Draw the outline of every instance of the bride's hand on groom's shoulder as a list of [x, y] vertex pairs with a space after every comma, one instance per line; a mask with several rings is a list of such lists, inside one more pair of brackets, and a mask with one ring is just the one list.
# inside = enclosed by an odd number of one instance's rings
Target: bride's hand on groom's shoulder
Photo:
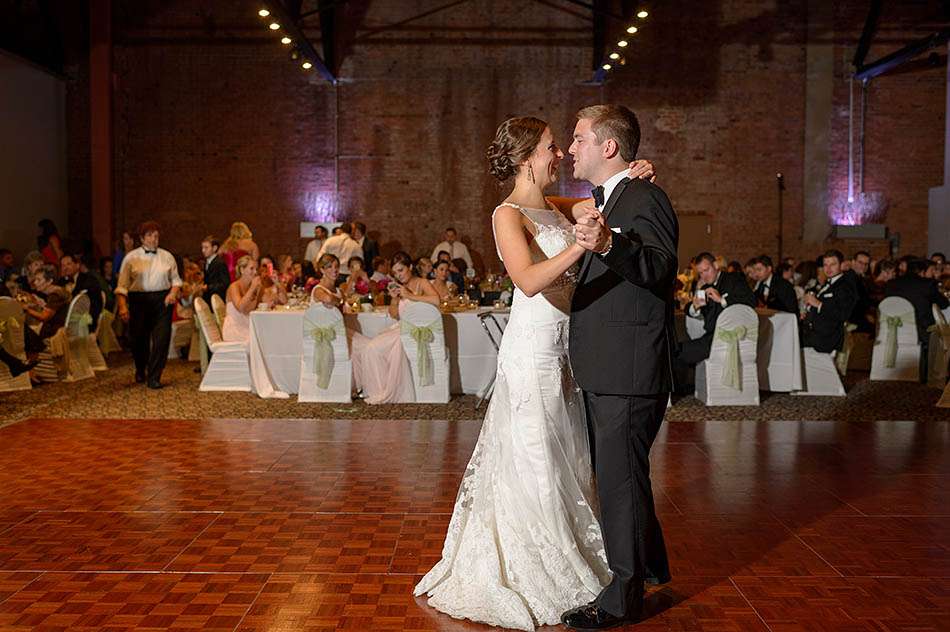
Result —
[[639, 159], [629, 163], [628, 177], [632, 179], [646, 179], [651, 182], [655, 182], [656, 178], [655, 170], [654, 166], [649, 160]]

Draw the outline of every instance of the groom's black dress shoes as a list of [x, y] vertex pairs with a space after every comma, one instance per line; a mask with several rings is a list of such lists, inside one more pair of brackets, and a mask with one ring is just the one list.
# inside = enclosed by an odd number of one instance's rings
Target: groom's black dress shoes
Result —
[[618, 617], [607, 612], [594, 604], [589, 604], [574, 609], [562, 614], [561, 621], [567, 627], [578, 630], [601, 630], [616, 627], [625, 624], [631, 620], [625, 617]]

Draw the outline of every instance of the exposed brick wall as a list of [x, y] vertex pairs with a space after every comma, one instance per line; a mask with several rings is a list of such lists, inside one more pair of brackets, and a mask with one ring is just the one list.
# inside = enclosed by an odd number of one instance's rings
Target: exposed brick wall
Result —
[[[116, 35], [116, 214], [118, 231], [151, 216], [165, 224], [163, 243], [178, 253], [196, 252], [200, 238], [209, 231], [223, 236], [232, 220], [248, 222], [264, 252], [302, 254], [305, 241], [298, 238], [298, 222], [310, 219], [362, 219], [381, 236], [385, 251], [428, 252], [446, 225], [455, 225], [487, 263], [497, 268], [489, 220], [491, 208], [507, 194], [486, 174], [484, 151], [498, 123], [509, 116], [531, 114], [548, 119], [566, 152], [577, 108], [596, 102], [623, 102], [638, 111], [644, 135], [641, 154], [657, 163], [661, 183], [681, 214], [707, 214], [712, 222], [711, 249], [737, 259], [775, 250], [777, 227], [775, 172], [782, 171], [786, 181], [784, 237], [788, 255], [814, 256], [825, 244], [801, 244], [805, 69], [805, 2], [706, 1], [661, 3], [629, 48], [632, 60], [603, 86], [581, 85], [590, 75], [589, 23], [541, 4], [491, 0], [474, 1], [349, 48], [337, 88], [301, 72], [256, 18], [254, 2], [205, 0], [156, 4], [147, 14], [121, 16]], [[902, 252], [922, 251], [926, 244], [927, 188], [941, 184], [945, 75], [943, 69], [876, 79], [871, 86], [867, 124], [866, 189], [884, 191], [890, 201], [887, 224], [902, 234]], [[847, 171], [847, 65], [864, 19], [863, 7], [837, 10], [832, 36], [837, 57], [830, 185], [839, 188]], [[381, 0], [368, 3], [362, 29], [394, 22], [430, 7], [422, 3]], [[888, 42], [871, 50], [872, 60], [920, 33], [887, 31]], [[582, 193], [585, 185], [571, 181], [569, 159], [556, 193]]]

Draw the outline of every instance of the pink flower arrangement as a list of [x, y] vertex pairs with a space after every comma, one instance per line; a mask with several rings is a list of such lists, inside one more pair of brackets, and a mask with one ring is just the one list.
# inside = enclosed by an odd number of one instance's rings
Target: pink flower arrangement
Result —
[[384, 278], [378, 281], [377, 282], [377, 286], [378, 290], [382, 291], [386, 290], [389, 284], [390, 280], [388, 278]]
[[358, 294], [365, 295], [369, 293], [370, 289], [368, 282], [364, 279], [360, 279], [355, 283], [354, 288]]

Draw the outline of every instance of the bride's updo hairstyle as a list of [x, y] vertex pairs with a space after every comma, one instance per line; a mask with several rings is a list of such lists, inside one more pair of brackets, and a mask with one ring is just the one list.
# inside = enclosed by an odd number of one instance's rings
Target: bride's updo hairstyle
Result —
[[530, 157], [541, 140], [542, 134], [548, 126], [546, 122], [534, 117], [518, 117], [506, 120], [497, 129], [495, 138], [487, 150], [487, 158], [489, 165], [489, 172], [500, 181], [504, 182], [515, 175], [521, 163]]

